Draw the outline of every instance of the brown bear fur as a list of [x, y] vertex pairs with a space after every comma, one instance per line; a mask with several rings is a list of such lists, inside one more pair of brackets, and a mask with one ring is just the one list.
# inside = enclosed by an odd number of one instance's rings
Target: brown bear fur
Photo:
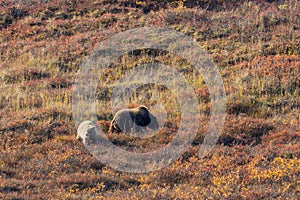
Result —
[[109, 132], [126, 132], [124, 133], [140, 132], [147, 127], [152, 129], [154, 130], [158, 129], [159, 125], [155, 116], [144, 106], [139, 106], [139, 107], [131, 109], [123, 109], [117, 112], [114, 117], [110, 125]]

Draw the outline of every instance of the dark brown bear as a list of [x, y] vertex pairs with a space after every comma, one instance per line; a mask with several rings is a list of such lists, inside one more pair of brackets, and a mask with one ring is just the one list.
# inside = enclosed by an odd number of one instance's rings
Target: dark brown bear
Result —
[[112, 132], [120, 132], [129, 133], [136, 132], [136, 133], [140, 132], [146, 128], [146, 127], [150, 128], [154, 130], [158, 129], [159, 125], [155, 116], [144, 106], [139, 106], [139, 107], [131, 109], [123, 109], [117, 112], [114, 117], [110, 125], [110, 127], [109, 131]]

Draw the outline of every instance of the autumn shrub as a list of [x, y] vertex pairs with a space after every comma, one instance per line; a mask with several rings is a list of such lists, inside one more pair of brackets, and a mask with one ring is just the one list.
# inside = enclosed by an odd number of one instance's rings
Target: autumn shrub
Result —
[[[298, 2], [294, 0], [282, 1], [229, 1], [225, 0], [139, 1], [116, 0], [112, 1], [66, 1], [58, 0], [44, 1], [34, 0], [21, 2], [0, 0], [0, 147], [0, 199], [268, 199], [296, 199], [299, 194], [299, 107], [299, 44]], [[96, 88], [96, 113], [92, 115], [94, 122], [101, 127], [111, 141], [122, 149], [136, 153], [143, 153], [156, 150], [167, 145], [174, 137], [181, 124], [180, 104], [172, 91], [161, 85], [149, 84], [136, 90], [125, 102], [128, 108], [143, 104], [155, 110], [158, 116], [167, 115], [162, 128], [151, 138], [134, 138], [122, 133], [116, 134], [107, 133], [114, 111], [110, 101], [113, 95], [113, 84], [127, 72], [133, 72], [134, 68], [147, 63], [168, 65], [182, 75], [192, 87], [199, 102], [199, 126], [194, 140], [189, 148], [177, 159], [165, 168], [152, 172], [141, 174], [128, 173], [117, 171], [98, 160], [76, 139], [76, 126], [73, 120], [72, 107], [73, 84], [76, 80], [76, 74], [82, 62], [95, 50], [100, 42], [116, 34], [127, 30], [144, 26], [151, 27], [169, 28], [188, 35], [194, 43], [202, 47], [214, 61], [223, 81], [227, 97], [227, 117], [222, 133], [213, 149], [203, 158], [197, 157], [207, 131], [211, 115], [211, 96], [201, 74], [186, 60], [163, 50], [151, 49], [135, 50], [115, 59], [106, 70], [100, 71], [99, 82]]]
[[260, 143], [261, 143], [261, 137], [267, 134], [272, 130], [276, 128], [274, 126], [271, 122], [267, 122], [263, 119], [254, 119], [246, 117], [241, 117], [237, 120], [238, 119], [231, 119], [228, 116], [228, 120], [225, 125], [224, 129], [224, 133], [220, 136], [219, 141], [219, 143], [221, 143], [225, 145], [232, 145], [236, 144], [247, 145], [256, 145]]

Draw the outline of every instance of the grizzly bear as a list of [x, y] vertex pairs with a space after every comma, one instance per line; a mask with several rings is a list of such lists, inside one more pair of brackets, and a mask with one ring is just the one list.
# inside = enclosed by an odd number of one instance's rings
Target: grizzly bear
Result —
[[86, 145], [95, 144], [98, 142], [99, 138], [98, 134], [97, 133], [96, 127], [94, 123], [90, 121], [83, 121], [79, 126], [77, 130], [77, 135], [76, 139], [82, 142]]
[[144, 130], [148, 127], [154, 130], [158, 129], [159, 125], [156, 117], [144, 106], [139, 106], [139, 107], [131, 109], [123, 109], [117, 112], [114, 117], [110, 125], [109, 132], [118, 132], [131, 133], [133, 132], [138, 133]]

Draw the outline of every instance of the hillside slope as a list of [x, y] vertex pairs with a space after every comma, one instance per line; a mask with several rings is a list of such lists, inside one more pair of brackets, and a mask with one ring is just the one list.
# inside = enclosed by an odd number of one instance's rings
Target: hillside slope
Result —
[[[113, 199], [222, 199], [295, 199], [300, 196], [299, 178], [300, 174], [300, 88], [300, 44], [299, 4], [296, 0], [274, 1], [222, 1], [217, 0], [181, 1], [166, 1], [94, 0], [8, 1], [0, 0], [0, 146], [0, 199], [94, 199], [98, 198]], [[75, 140], [76, 128], [72, 113], [72, 86], [76, 79], [76, 74], [82, 61], [96, 49], [98, 43], [120, 32], [144, 26], [165, 27], [185, 33], [207, 50], [218, 67], [224, 83], [227, 96], [227, 115], [225, 124], [217, 145], [207, 157], [200, 159], [197, 155], [205, 133], [210, 115], [209, 93], [203, 81], [194, 81], [193, 73], [187, 75], [194, 83], [193, 87], [201, 104], [201, 126], [192, 145], [183, 155], [167, 168], [145, 174], [134, 174], [119, 172], [102, 164], [89, 154], [82, 144]], [[103, 107], [97, 108], [97, 122], [107, 131], [112, 116], [108, 94], [110, 94], [109, 82], [118, 78], [120, 73], [124, 73], [122, 66], [134, 66], [147, 60], [170, 64], [174, 61], [182, 69], [187, 66], [184, 61], [161, 52], [157, 55], [151, 51], [142, 55], [129, 55], [117, 60], [107, 72], [107, 78], [100, 83], [98, 94]], [[169, 117], [162, 134], [151, 140], [133, 140], [123, 135], [108, 135], [116, 144], [133, 151], [148, 151], [164, 145], [169, 142], [179, 117]], [[164, 104], [176, 106], [174, 102], [166, 98]]]

